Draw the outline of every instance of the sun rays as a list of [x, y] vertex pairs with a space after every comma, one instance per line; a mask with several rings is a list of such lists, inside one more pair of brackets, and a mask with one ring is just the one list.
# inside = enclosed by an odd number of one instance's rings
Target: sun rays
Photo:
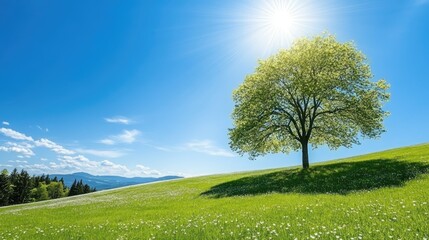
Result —
[[314, 1], [306, 0], [270, 0], [257, 3], [249, 10], [244, 22], [248, 23], [247, 32], [255, 42], [254, 47], [258, 47], [264, 54], [268, 54], [281, 48], [286, 48], [297, 38], [304, 35], [313, 33], [324, 26], [320, 23], [326, 22], [327, 16], [324, 15], [325, 10]]

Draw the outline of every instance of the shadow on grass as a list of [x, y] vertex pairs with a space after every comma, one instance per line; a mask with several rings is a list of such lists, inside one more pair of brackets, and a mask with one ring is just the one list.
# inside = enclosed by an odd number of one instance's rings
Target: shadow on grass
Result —
[[357, 191], [371, 190], [384, 187], [402, 186], [407, 181], [415, 178], [422, 174], [427, 173], [429, 169], [429, 165], [413, 162], [408, 162], [389, 159], [378, 159], [359, 162], [351, 162], [337, 163], [326, 165], [314, 166], [307, 170], [297, 169], [291, 169], [242, 178], [214, 186], [200, 195], [215, 198], [250, 195], [256, 195], [270, 193], [297, 193], [312, 194], [329, 193], [345, 195]]

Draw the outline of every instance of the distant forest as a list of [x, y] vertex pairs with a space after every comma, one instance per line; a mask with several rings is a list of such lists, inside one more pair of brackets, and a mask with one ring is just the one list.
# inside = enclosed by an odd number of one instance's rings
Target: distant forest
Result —
[[12, 205], [17, 204], [47, 200], [88, 193], [96, 191], [96, 188], [91, 188], [88, 184], [84, 184], [81, 180], [75, 180], [70, 188], [65, 186], [63, 178], [59, 179], [56, 177], [52, 178], [48, 175], [35, 176], [37, 175], [30, 176], [27, 171], [23, 170], [19, 171], [15, 168], [10, 174], [5, 168], [0, 174], [0, 206]]

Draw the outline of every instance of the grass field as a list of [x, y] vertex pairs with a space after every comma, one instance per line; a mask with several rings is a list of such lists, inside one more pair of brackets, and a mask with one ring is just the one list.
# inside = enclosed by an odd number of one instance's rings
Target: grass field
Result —
[[315, 165], [308, 171], [303, 171], [298, 168], [290, 168], [208, 176], [143, 185], [50, 201], [0, 208], [0, 239], [264, 239], [429, 239], [429, 144], [402, 148]]

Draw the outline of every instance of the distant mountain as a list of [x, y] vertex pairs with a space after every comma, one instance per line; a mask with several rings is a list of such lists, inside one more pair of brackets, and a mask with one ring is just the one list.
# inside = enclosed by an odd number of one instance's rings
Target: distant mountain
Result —
[[98, 190], [103, 190], [132, 185], [159, 181], [166, 180], [181, 178], [183, 177], [178, 176], [166, 176], [157, 178], [153, 177], [137, 177], [129, 178], [117, 176], [96, 176], [83, 172], [79, 172], [71, 174], [50, 174], [50, 177], [54, 179], [55, 175], [58, 179], [63, 178], [66, 186], [70, 187], [75, 179], [79, 181], [81, 179], [86, 184], [90, 185], [91, 188], [95, 187]]

